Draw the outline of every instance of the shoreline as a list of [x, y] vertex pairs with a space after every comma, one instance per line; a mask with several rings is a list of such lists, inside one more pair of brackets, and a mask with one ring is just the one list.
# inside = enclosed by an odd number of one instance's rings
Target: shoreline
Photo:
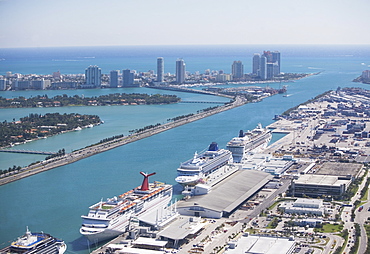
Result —
[[23, 171], [15, 174], [4, 177], [0, 179], [0, 186], [19, 180], [26, 177], [30, 176], [55, 168], [69, 164], [91, 156], [124, 145], [140, 140], [165, 131], [182, 125], [196, 121], [221, 112], [250, 103], [247, 100], [241, 97], [236, 97], [235, 101], [229, 104], [223, 105], [212, 110], [200, 113], [169, 123], [164, 124], [142, 132], [133, 134], [114, 140], [99, 144], [95, 144], [66, 154], [60, 157], [57, 157], [22, 168]]

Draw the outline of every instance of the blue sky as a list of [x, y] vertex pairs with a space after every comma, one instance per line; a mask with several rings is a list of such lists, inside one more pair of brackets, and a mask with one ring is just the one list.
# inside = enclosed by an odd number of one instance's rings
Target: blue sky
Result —
[[365, 44], [370, 44], [370, 35], [369, 31], [370, 23], [370, 0], [222, 0], [41, 0], [0, 0], [0, 48], [17, 47], [91, 46], [118, 45], [198, 45], [221, 44]]

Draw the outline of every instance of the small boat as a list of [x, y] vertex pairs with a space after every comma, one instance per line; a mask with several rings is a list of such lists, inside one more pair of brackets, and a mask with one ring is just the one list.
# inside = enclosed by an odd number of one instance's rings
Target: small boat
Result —
[[53, 254], [62, 254], [67, 250], [67, 246], [64, 241], [51, 236], [50, 234], [42, 233], [44, 232], [38, 233], [30, 232], [27, 226], [26, 233], [21, 237], [20, 237], [9, 246], [0, 250], [0, 254], [11, 254], [15, 253], [28, 254], [44, 253]]

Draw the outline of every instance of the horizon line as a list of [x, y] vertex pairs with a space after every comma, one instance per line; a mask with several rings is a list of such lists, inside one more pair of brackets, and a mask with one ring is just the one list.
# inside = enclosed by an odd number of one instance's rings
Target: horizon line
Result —
[[346, 43], [342, 44], [308, 44], [310, 43], [304, 44], [285, 44], [277, 43], [275, 44], [156, 44], [152, 45], [148, 44], [133, 45], [87, 45], [83, 46], [79, 45], [71, 46], [72, 45], [66, 46], [35, 46], [13, 47], [0, 47], [0, 49], [29, 49], [52, 48], [83, 48], [92, 47], [90, 48], [97, 47], [190, 47], [195, 46], [193, 47], [210, 46], [262, 46], [260, 47], [267, 46], [366, 46], [370, 47], [370, 44], [361, 43], [355, 44]]

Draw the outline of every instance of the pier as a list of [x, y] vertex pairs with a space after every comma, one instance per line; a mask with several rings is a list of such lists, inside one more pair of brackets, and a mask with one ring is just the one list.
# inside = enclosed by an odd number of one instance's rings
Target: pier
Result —
[[17, 150], [13, 149], [15, 150], [9, 149], [0, 149], [0, 152], [17, 153], [31, 154], [48, 155], [53, 155], [58, 153], [54, 152], [40, 151], [30, 150], [20, 150], [22, 149]]

